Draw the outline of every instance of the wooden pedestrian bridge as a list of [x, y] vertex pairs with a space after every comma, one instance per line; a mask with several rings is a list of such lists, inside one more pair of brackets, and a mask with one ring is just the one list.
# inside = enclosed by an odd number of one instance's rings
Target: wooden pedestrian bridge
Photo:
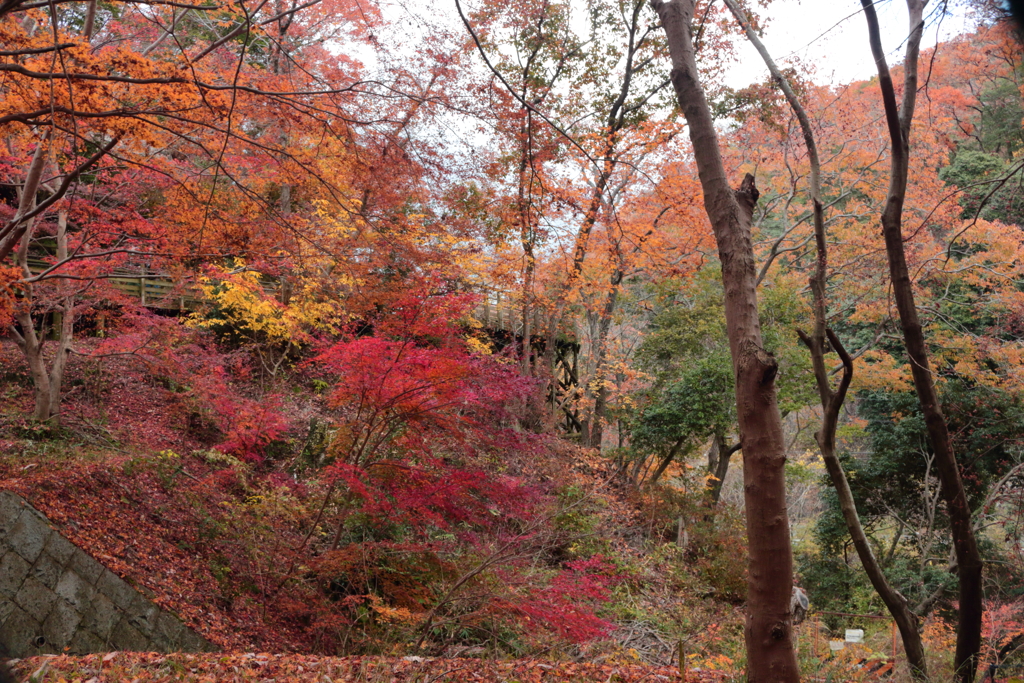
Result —
[[[116, 267], [106, 278], [109, 284], [128, 297], [138, 300], [144, 307], [165, 312], [186, 312], [198, 309], [205, 301], [200, 289], [193, 285], [184, 284], [169, 273], [153, 270], [144, 265]], [[486, 329], [506, 332], [521, 338], [523, 329], [522, 311], [516, 304], [515, 299], [506, 291], [486, 285], [468, 284], [465, 291], [481, 294], [482, 298], [472, 312], [472, 317]], [[271, 276], [260, 276], [260, 283], [266, 295], [277, 298], [280, 293], [281, 279]], [[51, 265], [40, 258], [29, 257], [29, 269], [34, 275], [43, 271]], [[535, 330], [539, 329], [539, 317], [535, 317], [531, 327]]]
[[[110, 285], [128, 297], [138, 300], [144, 307], [163, 312], [186, 312], [198, 309], [206, 302], [199, 287], [182, 283], [169, 273], [152, 270], [145, 265], [117, 267], [106, 278]], [[470, 283], [464, 285], [467, 292], [479, 294], [481, 299], [472, 312], [472, 317], [487, 330], [506, 333], [521, 340], [524, 326], [521, 307], [517, 299], [507, 291], [485, 284]], [[277, 298], [281, 289], [281, 279], [271, 276], [260, 276], [260, 283], [266, 295]], [[50, 265], [41, 259], [29, 258], [29, 267], [34, 274], [38, 274]], [[531, 322], [532, 331], [540, 330], [542, 325], [538, 311]], [[543, 335], [533, 332], [531, 337], [543, 340]], [[566, 342], [575, 342], [567, 337]]]
[[[181, 282], [169, 273], [154, 270], [145, 265], [116, 267], [106, 278], [111, 286], [128, 297], [138, 300], [144, 307], [167, 314], [180, 314], [198, 309], [206, 302], [199, 287]], [[483, 283], [465, 283], [466, 291], [479, 294], [482, 298], [470, 315], [487, 334], [496, 348], [500, 350], [514, 344], [521, 349], [524, 329], [522, 308], [517, 298], [506, 290]], [[575, 392], [579, 383], [578, 368], [579, 342], [572, 336], [561, 336], [555, 343], [556, 402], [561, 404], [564, 397]], [[537, 310], [531, 322], [530, 346], [537, 357], [544, 352], [547, 342], [546, 337], [535, 332], [542, 329], [542, 319]], [[582, 430], [578, 412], [563, 407], [564, 418], [563, 429], [573, 434]], [[261, 275], [260, 282], [267, 296], [279, 297], [281, 288], [281, 279]], [[29, 269], [36, 275], [51, 265], [40, 258], [29, 257]]]

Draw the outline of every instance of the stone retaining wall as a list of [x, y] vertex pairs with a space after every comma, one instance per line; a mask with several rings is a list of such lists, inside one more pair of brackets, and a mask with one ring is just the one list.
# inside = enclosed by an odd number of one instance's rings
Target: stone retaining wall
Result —
[[52, 528], [45, 516], [15, 493], [0, 490], [0, 646], [7, 657], [19, 658], [48, 653], [83, 654], [116, 650], [169, 652], [180, 651], [193, 652], [214, 650], [210, 643], [186, 626], [174, 615], [162, 609]]

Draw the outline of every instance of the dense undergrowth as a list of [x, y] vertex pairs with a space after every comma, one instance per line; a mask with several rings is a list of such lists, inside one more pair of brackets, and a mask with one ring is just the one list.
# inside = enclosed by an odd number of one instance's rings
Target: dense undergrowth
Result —
[[[12, 344], [0, 344], [5, 393], [0, 446], [0, 485], [25, 495], [79, 545], [173, 611], [225, 651], [262, 651], [349, 655], [475, 656], [584, 660], [600, 664], [668, 664], [682, 641], [694, 668], [732, 668], [742, 655], [740, 602], [744, 583], [740, 518], [727, 510], [714, 514], [705, 506], [703, 479], [675, 469], [669, 485], [636, 492], [619, 477], [612, 460], [523, 426], [538, 422], [536, 387], [498, 354], [480, 352], [453, 323], [466, 302], [453, 298], [400, 309], [373, 331], [299, 353], [274, 377], [263, 371], [252, 349], [171, 319], [146, 331], [158, 344], [140, 341], [127, 320], [120, 337], [84, 340], [70, 366], [60, 425], [43, 428], [22, 419], [32, 395]], [[684, 513], [693, 520], [685, 548], [677, 546], [677, 520]]]

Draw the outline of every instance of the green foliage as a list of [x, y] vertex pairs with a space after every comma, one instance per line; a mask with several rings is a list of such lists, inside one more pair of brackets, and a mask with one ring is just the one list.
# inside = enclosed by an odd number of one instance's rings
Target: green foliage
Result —
[[[905, 392], [861, 392], [857, 410], [866, 420], [871, 449], [865, 458], [843, 457], [850, 485], [867, 533], [874, 543], [876, 555], [883, 561], [889, 580], [913, 605], [925, 599], [943, 585], [947, 595], [955, 594], [956, 578], [947, 569], [950, 546], [949, 523], [938, 490], [938, 483], [924, 421], [916, 395]], [[978, 510], [994, 483], [1018, 461], [1024, 429], [1024, 407], [1018, 399], [1002, 391], [956, 379], [941, 384], [941, 397], [971, 508]], [[799, 570], [816, 606], [829, 611], [866, 612], [883, 608], [862, 571], [847, 532], [834, 489], [825, 481], [824, 510], [815, 524], [816, 551], [798, 556]], [[978, 538], [983, 553], [989, 560], [998, 561], [1000, 552], [992, 540], [983, 535]], [[1013, 582], [1005, 577], [999, 581], [1008, 587]]]
[[799, 342], [796, 330], [810, 319], [810, 311], [797, 282], [780, 280], [758, 290], [759, 315], [765, 349], [774, 355], [779, 367], [776, 383], [780, 409], [783, 415], [817, 403], [817, 398], [809, 354], [803, 344]]
[[559, 513], [552, 518], [553, 540], [546, 554], [546, 559], [551, 566], [560, 566], [564, 563], [587, 558], [596, 554], [608, 554], [610, 551], [608, 539], [599, 532], [606, 506], [603, 500], [594, 496], [583, 488], [576, 485], [566, 485], [556, 491]]
[[631, 15], [639, 14], [639, 26], [658, 21], [655, 13], [648, 3], [635, 0], [604, 0], [588, 3], [590, 43], [600, 47], [588, 52], [580, 81], [585, 86], [577, 94], [577, 101], [582, 108], [590, 108], [606, 120], [607, 113], [614, 111], [619, 97], [627, 45], [636, 44], [640, 51], [633, 57], [633, 64], [640, 64], [631, 75], [630, 92], [617, 112], [626, 126], [635, 126], [647, 120], [654, 109], [674, 108], [675, 102], [667, 85], [665, 61], [653, 57], [665, 54], [667, 44], [661, 32], [643, 31], [626, 39], [624, 30]]
[[1024, 119], [1024, 109], [1018, 84], [1009, 79], [1000, 79], [995, 85], [983, 91], [979, 97], [980, 102], [978, 128], [975, 132], [975, 139], [982, 150], [1002, 155], [1011, 159], [1024, 143], [1024, 129], [1021, 124]]
[[[856, 477], [850, 486], [872, 513], [880, 514], [893, 506], [906, 516], [917, 512], [926, 474], [935, 477], [934, 469], [929, 469], [930, 447], [927, 441], [926, 429], [916, 396], [910, 393], [881, 392], [864, 393], [860, 405], [861, 415], [867, 419], [873, 452], [868, 460], [855, 466]], [[956, 379], [945, 382], [941, 389], [941, 399], [961, 469], [970, 505], [974, 510], [982, 503], [990, 485], [1014, 464], [1024, 431], [1024, 406], [1018, 398], [1000, 390]]]
[[970, 149], [962, 149], [957, 152], [950, 165], [940, 170], [939, 177], [950, 185], [957, 187], [963, 191], [959, 201], [963, 208], [962, 217], [971, 221], [976, 217], [991, 221], [997, 220], [1006, 223], [1019, 225], [1024, 223], [1024, 193], [1022, 189], [1024, 178], [1018, 162], [1007, 160], [997, 155]]
[[835, 490], [823, 480], [825, 506], [815, 525], [814, 536], [817, 546], [814, 550], [796, 553], [795, 558], [797, 574], [800, 578], [800, 583], [807, 591], [816, 610], [855, 613], [868, 613], [875, 607], [872, 603], [874, 592], [865, 574], [861, 571], [840, 510]]
[[734, 419], [734, 408], [731, 400], [732, 376], [730, 364], [716, 354], [698, 359], [665, 384], [656, 395], [656, 399], [647, 405], [632, 431], [632, 445], [643, 452], [656, 452], [666, 449], [678, 441], [695, 441], [705, 439], [716, 433], [723, 433], [729, 429]]
[[182, 474], [183, 468], [182, 460], [180, 455], [171, 450], [165, 450], [158, 453], [152, 464], [152, 470], [166, 492], [172, 489], [177, 478]]
[[[638, 408], [629, 420], [633, 448], [642, 456], [655, 453], [663, 456], [677, 444], [691, 448], [716, 434], [725, 435], [735, 427], [734, 377], [726, 330], [720, 270], [708, 267], [686, 282], [668, 281], [655, 287], [656, 306], [649, 332], [637, 352], [637, 362], [641, 369], [654, 377], [653, 385], [637, 399]], [[808, 354], [796, 342], [795, 325], [806, 317], [806, 305], [794, 287], [779, 283], [760, 292], [761, 323], [765, 348], [775, 355], [779, 363], [778, 388], [783, 412], [800, 408], [814, 400]]]
[[218, 586], [218, 600], [228, 607], [232, 605], [236, 597], [238, 597], [238, 590], [232, 579], [232, 570], [229, 562], [227, 558], [220, 554], [216, 554], [210, 561], [210, 571]]
[[594, 532], [598, 523], [595, 513], [599, 507], [598, 503], [589, 497], [587, 491], [576, 485], [570, 485], [561, 488], [557, 493], [560, 512], [552, 520], [555, 527], [561, 531], [579, 535], [586, 535]]

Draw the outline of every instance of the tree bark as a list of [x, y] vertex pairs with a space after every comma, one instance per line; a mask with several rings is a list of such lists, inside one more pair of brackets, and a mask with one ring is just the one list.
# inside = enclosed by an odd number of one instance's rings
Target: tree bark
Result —
[[[46, 337], [44, 316], [39, 330], [36, 329], [32, 314], [33, 290], [35, 285], [25, 282], [23, 297], [18, 301], [14, 317], [18, 327], [12, 325], [10, 329], [19, 348], [25, 357], [33, 384], [34, 407], [32, 416], [34, 420], [43, 421], [49, 420], [51, 403], [50, 383], [43, 354]], [[26, 279], [32, 277], [28, 264], [28, 249], [36, 224], [36, 217], [31, 217], [24, 221], [18, 218], [36, 208], [36, 195], [45, 162], [45, 156], [42, 151], [47, 141], [44, 137], [37, 149], [30, 165], [22, 191], [17, 214], [11, 222], [15, 227], [18, 249], [15, 256], [17, 265]]]
[[678, 455], [685, 443], [685, 438], [677, 441], [671, 448], [667, 454], [663, 456], [658, 466], [654, 472], [645, 483], [650, 486], [655, 485], [660, 479], [668, 467]]
[[[596, 343], [597, 357], [593, 379], [600, 383], [594, 398], [592, 418], [584, 434], [585, 444], [600, 449], [603, 442], [603, 429], [606, 417], [609, 392], [607, 384], [604, 380], [608, 353], [607, 346], [613, 319], [627, 266], [626, 256], [621, 247], [622, 237], [616, 242], [617, 265], [609, 279], [610, 290], [607, 295], [599, 324]], [[644, 244], [654, 232], [653, 228], [638, 239], [631, 252], [636, 253], [643, 249]], [[655, 227], [668, 210], [666, 207], [653, 222]]]
[[[60, 308], [61, 316], [60, 328], [58, 332], [58, 349], [50, 369], [49, 378], [49, 404], [46, 419], [56, 426], [59, 417], [59, 411], [62, 394], [63, 379], [68, 358], [70, 356], [74, 332], [74, 304], [75, 298], [73, 294], [69, 294], [63, 298]], [[57, 263], [68, 259], [67, 210], [61, 210], [58, 215], [57, 248]]]
[[903, 244], [902, 221], [909, 169], [909, 143], [918, 86], [918, 61], [925, 0], [907, 0], [910, 17], [910, 30], [904, 66], [904, 90], [902, 107], [898, 107], [894, 85], [881, 44], [878, 20], [871, 0], [860, 0], [868, 23], [870, 44], [877, 68], [892, 151], [889, 189], [881, 220], [893, 291], [913, 378], [941, 482], [941, 491], [949, 515], [959, 578], [959, 617], [955, 658], [955, 680], [961, 683], [971, 683], [975, 677], [980, 649], [983, 606], [982, 562], [971, 522], [971, 513], [930, 367], [925, 339], [917, 310]]
[[[783, 92], [800, 125], [808, 153], [810, 168], [810, 189], [817, 260], [810, 282], [814, 327], [811, 335], [799, 333], [802, 340], [811, 352], [813, 368], [823, 411], [822, 425], [815, 437], [830, 477], [836, 490], [845, 523], [866, 574], [899, 627], [912, 675], [918, 680], [928, 680], [924, 646], [918, 628], [918, 621], [904, 597], [890, 586], [865, 534], [845, 472], [835, 450], [835, 439], [838, 419], [853, 373], [853, 362], [836, 335], [826, 328], [827, 247], [820, 187], [820, 162], [813, 129], [809, 117], [788, 80], [773, 60], [736, 0], [724, 1], [764, 61], [773, 79]], [[833, 391], [825, 363], [827, 348], [826, 336], [843, 361], [844, 373], [837, 388]]]
[[31, 314], [31, 309], [28, 302], [24, 302], [24, 307], [16, 313], [15, 318], [21, 330], [10, 327], [14, 334], [16, 343], [26, 359], [33, 384], [34, 406], [32, 416], [33, 420], [44, 421], [49, 420], [49, 411], [51, 403], [50, 394], [50, 384], [43, 357], [44, 338], [35, 329]]
[[[45, 328], [36, 329], [32, 316], [33, 284], [25, 283], [24, 288], [25, 294], [15, 315], [18, 327], [10, 327], [18, 347], [26, 358], [33, 384], [34, 405], [32, 419], [57, 426], [64, 373], [72, 345], [74, 324], [74, 295], [65, 296], [52, 314], [60, 316], [60, 324], [57, 332], [58, 348], [54, 360], [48, 369], [44, 353], [47, 335]], [[58, 263], [68, 258], [67, 232], [67, 212], [62, 210], [58, 213], [57, 256]], [[33, 233], [34, 220], [30, 218], [17, 257], [18, 263], [27, 278], [31, 275], [27, 262], [29, 241]]]
[[95, 17], [97, 6], [97, 0], [90, 0], [88, 4], [82, 34], [88, 42], [91, 40], [94, 30]]
[[747, 174], [737, 192], [729, 187], [712, 116], [698, 77], [691, 30], [695, 0], [651, 1], [665, 28], [672, 60], [672, 81], [689, 130], [707, 211], [719, 250], [725, 294], [725, 315], [736, 380], [737, 414], [744, 461], [744, 476], [749, 565], [746, 628], [747, 680], [753, 683], [800, 681], [793, 640], [791, 607], [792, 561], [784, 476], [785, 444], [775, 385], [777, 362], [763, 347], [756, 298], [756, 274], [750, 230], [752, 214], [758, 196], [753, 177]]
[[32, 225], [32, 217], [24, 218], [36, 208], [36, 198], [46, 160], [46, 153], [49, 146], [50, 132], [46, 131], [37, 146], [26, 173], [26, 179], [21, 191], [18, 208], [14, 216], [0, 231], [0, 262], [4, 261], [21, 243], [25, 234]]
[[[517, 218], [520, 224], [520, 240], [524, 258], [522, 296], [522, 333], [520, 367], [521, 375], [533, 376], [532, 355], [532, 324], [534, 285], [536, 262], [535, 251], [537, 232], [533, 217], [532, 204], [532, 190], [528, 191], [528, 187], [532, 186], [532, 178], [528, 179], [527, 170], [532, 176], [533, 144], [533, 120], [532, 113], [528, 109], [525, 113], [525, 122], [520, 132], [522, 140], [518, 172]], [[524, 69], [523, 80], [524, 84], [528, 82], [528, 74]], [[527, 93], [524, 85], [524, 99]]]
[[709, 484], [709, 490], [712, 510], [719, 502], [724, 481], [727, 475], [732, 455], [741, 448], [740, 442], [732, 446], [726, 446], [724, 435], [716, 434], [713, 438], [712, 445], [708, 453], [708, 472], [715, 478]]
[[623, 266], [620, 264], [610, 278], [611, 289], [607, 295], [598, 326], [596, 361], [594, 374], [590, 382], [597, 382], [598, 386], [596, 392], [587, 387], [587, 392], [594, 396], [594, 405], [589, 419], [584, 421], [583, 445], [600, 449], [603, 441], [603, 427], [607, 409], [608, 390], [603, 379], [607, 356], [607, 343], [618, 298], [620, 284], [624, 274]]

